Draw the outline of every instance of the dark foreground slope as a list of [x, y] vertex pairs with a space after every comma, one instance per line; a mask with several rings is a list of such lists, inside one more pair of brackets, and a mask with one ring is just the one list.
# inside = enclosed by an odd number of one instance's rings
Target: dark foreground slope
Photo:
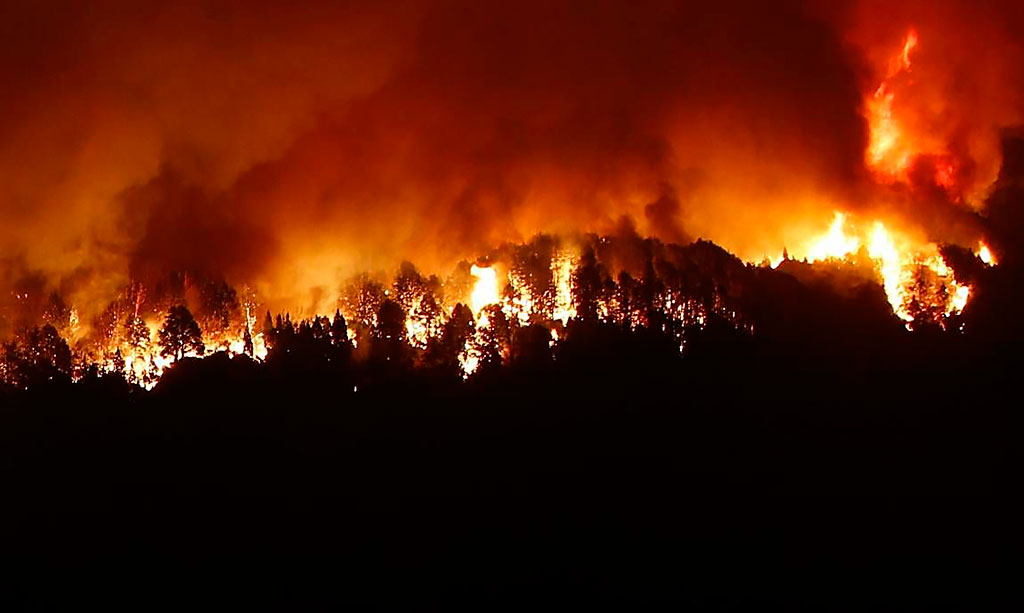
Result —
[[778, 602], [799, 608], [898, 608], [929, 604], [976, 610], [1001, 607], [1010, 596], [1021, 521], [1014, 505], [1020, 479], [1014, 460], [1020, 428], [1015, 346], [951, 335], [905, 334], [875, 350], [843, 351], [707, 333], [680, 359], [664, 340], [584, 329], [568, 339], [555, 362], [521, 363], [465, 385], [414, 372], [384, 377], [320, 373], [217, 357], [181, 365], [150, 395], [138, 395], [112, 380], [8, 395], [0, 424], [3, 476], [2, 549], [15, 565], [4, 577], [6, 599], [38, 608], [93, 599], [148, 608], [189, 604], [309, 606], [361, 603], [383, 607], [470, 604], [486, 609], [561, 605], [680, 602], [711, 609], [759, 609]]

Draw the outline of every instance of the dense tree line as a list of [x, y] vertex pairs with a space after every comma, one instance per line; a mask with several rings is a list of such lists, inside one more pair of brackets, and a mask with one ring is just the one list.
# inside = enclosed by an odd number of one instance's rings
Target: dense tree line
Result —
[[[4, 346], [2, 380], [14, 387], [97, 372], [96, 364], [107, 363], [106, 370], [121, 372], [129, 356], [149, 356], [153, 346], [167, 359], [178, 360], [224, 349], [229, 332], [242, 337], [242, 352], [253, 357], [257, 332], [268, 350], [267, 362], [298, 359], [330, 362], [335, 369], [353, 365], [395, 373], [418, 367], [441, 378], [459, 378], [468, 372], [485, 373], [522, 358], [532, 361], [558, 359], [563, 340], [599, 329], [621, 333], [652, 334], [671, 340], [683, 355], [707, 346], [707, 337], [733, 338], [749, 344], [756, 339], [807, 345], [808, 353], [845, 351], [871, 337], [885, 343], [903, 333], [872, 273], [863, 263], [830, 262], [811, 265], [787, 260], [778, 270], [745, 264], [713, 243], [698, 241], [685, 247], [632, 236], [581, 238], [568, 282], [573, 316], [566, 322], [555, 318], [556, 303], [552, 264], [560, 249], [553, 237], [541, 236], [526, 244], [504, 246], [488, 257], [509, 263], [509, 279], [499, 304], [487, 306], [475, 316], [452, 288], [469, 288], [468, 264], [461, 265], [447, 281], [421, 275], [410, 263], [403, 263], [390, 286], [365, 275], [352, 280], [343, 293], [342, 305], [354, 318], [348, 322], [339, 308], [331, 319], [323, 316], [294, 321], [288, 313], [274, 315], [266, 310], [260, 323], [252, 313], [257, 301], [248, 299], [244, 316], [237, 292], [221, 281], [198, 285], [198, 318], [186, 307], [186, 286], [170, 284], [180, 302], [170, 302], [165, 294], [149, 301], [142, 285], [132, 284], [98, 317], [92, 334], [70, 348], [54, 324], [28, 328]], [[997, 272], [980, 264], [970, 251], [945, 248], [952, 265], [982, 289]], [[154, 337], [142, 316], [152, 317], [153, 307], [170, 304]], [[948, 326], [957, 335], [971, 317], [972, 304]], [[59, 321], [67, 309], [53, 296], [47, 317]], [[834, 339], [830, 347], [812, 347], [825, 333]], [[922, 306], [921, 322], [932, 322], [937, 315]]]

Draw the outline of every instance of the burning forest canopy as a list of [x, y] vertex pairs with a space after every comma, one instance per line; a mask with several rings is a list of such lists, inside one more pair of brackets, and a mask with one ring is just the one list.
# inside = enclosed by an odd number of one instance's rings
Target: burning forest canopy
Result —
[[6, 339], [2, 376], [9, 383], [114, 370], [147, 387], [177, 358], [222, 351], [264, 359], [272, 349], [304, 337], [368, 360], [374, 354], [451, 367], [466, 376], [530, 346], [554, 352], [573, 322], [600, 321], [627, 330], [656, 329], [685, 353], [690, 332], [720, 321], [744, 335], [772, 333], [764, 296], [792, 290], [787, 279], [883, 310], [893, 328], [967, 330], [987, 279], [1016, 263], [1020, 209], [1016, 130], [1024, 123], [1024, 51], [1016, 37], [1024, 23], [1024, 10], [1015, 2], [863, 2], [553, 2], [491, 3], [444, 1], [369, 3], [181, 2], [161, 7], [114, 1], [93, 6], [47, 1], [0, 7], [0, 213], [0, 335]]

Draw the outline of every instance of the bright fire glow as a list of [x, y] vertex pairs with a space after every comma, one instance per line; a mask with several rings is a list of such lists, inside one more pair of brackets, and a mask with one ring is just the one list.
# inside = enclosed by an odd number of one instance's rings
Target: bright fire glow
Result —
[[807, 252], [807, 259], [812, 262], [833, 258], [840, 258], [853, 253], [859, 248], [860, 243], [857, 237], [846, 234], [844, 227], [847, 218], [843, 213], [836, 212], [832, 223], [827, 233], [818, 238], [812, 243]]
[[851, 223], [847, 215], [837, 211], [828, 230], [821, 235], [810, 240], [803, 253], [810, 263], [828, 260], [850, 261], [865, 247], [867, 255], [873, 263], [894, 313], [905, 321], [913, 321], [916, 314], [927, 312], [945, 316], [962, 312], [971, 291], [968, 286], [958, 283], [934, 243], [915, 244], [906, 236], [893, 234], [881, 221], [873, 221], [867, 234], [859, 224]]
[[998, 263], [996, 258], [990, 249], [984, 242], [979, 242], [979, 248], [976, 254], [983, 263], [990, 266], [994, 266]]
[[907, 138], [898, 119], [894, 115], [895, 81], [911, 69], [911, 54], [918, 42], [916, 31], [912, 30], [906, 36], [899, 54], [891, 60], [886, 76], [874, 93], [866, 102], [866, 108], [869, 127], [869, 143], [866, 156], [867, 165], [877, 172], [892, 179], [905, 180], [907, 171], [913, 158], [917, 152]]
[[474, 314], [478, 314], [486, 306], [500, 302], [496, 272], [492, 267], [481, 267], [473, 265], [470, 272], [477, 280], [472, 291], [471, 298], [471, 304]]
[[946, 144], [931, 134], [915, 130], [911, 113], [919, 112], [919, 101], [909, 89], [913, 83], [911, 76], [912, 53], [918, 46], [918, 35], [912, 28], [907, 34], [899, 51], [890, 60], [885, 76], [872, 94], [865, 99], [865, 114], [869, 130], [869, 142], [865, 154], [865, 164], [879, 177], [888, 182], [909, 183], [912, 166], [921, 156], [929, 156], [933, 182], [947, 191], [952, 199], [960, 200], [964, 186], [958, 184], [959, 165]]
[[576, 312], [572, 298], [572, 277], [575, 266], [575, 260], [569, 252], [562, 252], [557, 255], [552, 263], [552, 275], [555, 288], [555, 306], [552, 318], [565, 324], [570, 319], [576, 316]]
[[[120, 343], [110, 347], [99, 364], [100, 371], [108, 373], [118, 372], [128, 381], [147, 389], [152, 389], [167, 369], [175, 362], [175, 358], [162, 355], [158, 343], [156, 342], [159, 322], [146, 322], [150, 337], [138, 346], [132, 347], [125, 343]], [[222, 351], [233, 357], [246, 353], [243, 332], [215, 337], [204, 335], [203, 340], [206, 347], [205, 353], [187, 352], [184, 357], [201, 358]], [[253, 347], [250, 357], [262, 361], [267, 357], [268, 350], [262, 333], [250, 333]]]

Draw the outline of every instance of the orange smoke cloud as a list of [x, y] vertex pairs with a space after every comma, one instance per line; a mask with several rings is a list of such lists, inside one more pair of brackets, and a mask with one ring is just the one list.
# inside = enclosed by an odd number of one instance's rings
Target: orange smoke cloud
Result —
[[[806, 3], [551, 2], [489, 3], [446, 1], [366, 3], [181, 2], [162, 7], [112, 1], [90, 6], [46, 1], [0, 9], [0, 72], [6, 94], [0, 102], [0, 256], [13, 280], [32, 270], [73, 301], [97, 308], [127, 278], [156, 279], [173, 270], [215, 275], [250, 284], [279, 304], [312, 309], [335, 293], [341, 280], [356, 271], [394, 267], [403, 258], [437, 270], [503, 242], [545, 231], [608, 231], [628, 215], [642, 232], [673, 240], [707, 237], [746, 257], [757, 257], [797, 241], [839, 208], [882, 210], [933, 239], [978, 240], [976, 210], [999, 169], [998, 129], [1020, 123], [1021, 52], [1012, 35], [1022, 12], [1011, 4], [904, 3], [890, 16], [892, 2]], [[892, 120], [909, 150], [906, 172], [881, 183], [864, 158], [872, 138], [867, 100], [887, 78]], [[912, 26], [921, 40], [908, 57], [911, 68], [890, 76], [890, 60]]]
[[944, 189], [950, 200], [980, 211], [1001, 166], [1000, 129], [1018, 125], [1024, 120], [1024, 72], [1021, 68], [1022, 50], [1018, 36], [1024, 17], [1020, 3], [912, 2], [891, 3], [872, 0], [858, 3], [846, 31], [848, 37], [864, 54], [871, 67], [869, 74], [879, 85], [867, 102], [867, 119], [879, 129], [872, 134], [867, 163], [885, 180], [913, 184], [932, 184]]

